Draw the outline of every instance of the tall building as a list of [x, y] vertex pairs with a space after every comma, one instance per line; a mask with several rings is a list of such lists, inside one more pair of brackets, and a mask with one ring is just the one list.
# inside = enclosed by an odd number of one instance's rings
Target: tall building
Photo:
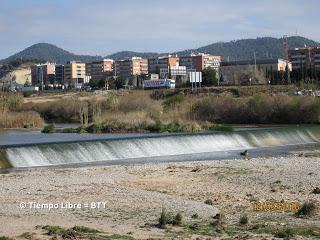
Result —
[[179, 66], [179, 58], [180, 57], [168, 55], [170, 56], [159, 57], [149, 58], [148, 61], [148, 70], [149, 74], [158, 73], [160, 72], [160, 69], [167, 69], [170, 67], [175, 67]]
[[64, 65], [60, 64], [57, 64], [55, 67], [55, 74], [54, 81], [55, 85], [63, 85], [65, 84], [64, 77]]
[[181, 56], [180, 59], [180, 66], [185, 66], [189, 70], [195, 70], [198, 72], [200, 72], [209, 67], [215, 69], [218, 73], [221, 61], [221, 56], [216, 56], [208, 54], [200, 53], [198, 54], [193, 54], [186, 56]]
[[289, 50], [289, 58], [292, 63], [293, 70], [298, 70], [305, 66], [312, 67], [316, 67], [314, 68], [320, 69], [320, 47], [306, 47], [304, 48], [297, 48]]
[[86, 64], [86, 75], [88, 75], [92, 77], [92, 79], [99, 80], [107, 76], [112, 76], [113, 72], [113, 68], [114, 62], [112, 59], [105, 59], [101, 61], [97, 61], [89, 63]]
[[86, 76], [86, 68], [85, 63], [83, 63], [76, 61], [70, 61], [72, 62], [67, 62], [64, 67], [64, 80], [67, 86], [76, 87], [78, 87], [82, 85], [86, 82], [87, 77]]
[[[126, 80], [126, 84], [128, 84], [136, 86], [137, 84], [136, 80], [138, 76], [144, 76], [148, 75], [148, 60], [140, 57], [134, 57], [129, 59], [119, 60], [115, 62], [115, 68], [116, 76], [124, 78]], [[131, 82], [132, 84], [129, 83]]]
[[44, 63], [46, 64], [41, 64], [35, 65], [31, 67], [31, 71], [32, 85], [35, 86], [45, 86], [52, 85], [54, 84], [55, 70], [55, 64], [53, 63]]

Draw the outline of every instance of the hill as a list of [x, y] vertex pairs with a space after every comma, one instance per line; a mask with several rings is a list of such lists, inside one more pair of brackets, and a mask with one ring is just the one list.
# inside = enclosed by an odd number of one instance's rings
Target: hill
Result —
[[[284, 57], [283, 46], [283, 40], [281, 37], [280, 39], [268, 37], [263, 37], [265, 38], [248, 39], [226, 42], [221, 42], [212, 44], [196, 49], [188, 50], [180, 52], [177, 52], [177, 54], [182, 55], [187, 54], [193, 52], [200, 52], [209, 53], [215, 55], [221, 55], [224, 60], [248, 60], [254, 58], [254, 51], [256, 54], [257, 59], [282, 58]], [[320, 43], [303, 37], [298, 36], [288, 37], [289, 48], [294, 48], [308, 46], [319, 46]]]
[[[173, 53], [173, 54], [184, 55], [194, 52], [200, 52], [209, 53], [215, 55], [221, 55], [224, 60], [246, 60], [253, 59], [255, 51], [257, 59], [263, 59], [283, 57], [283, 39], [279, 38], [263, 37], [264, 38], [248, 39], [239, 40], [235, 41], [214, 43], [203, 47]], [[87, 62], [103, 59], [100, 56], [76, 55], [51, 44], [45, 43], [38, 43], [4, 60], [0, 61], [0, 64], [8, 63], [17, 59], [38, 59], [51, 62], [62, 63], [73, 60]], [[165, 54], [166, 53], [142, 52], [123, 51], [106, 56], [105, 58], [120, 59], [136, 56], [147, 58]], [[288, 38], [289, 47], [292, 48], [308, 46], [315, 46], [320, 45], [320, 43], [300, 36], [294, 36]]]
[[37, 59], [51, 62], [60, 63], [65, 63], [65, 62], [73, 60], [78, 61], [88, 62], [100, 59], [103, 57], [97, 56], [77, 55], [69, 52], [58, 47], [54, 45], [46, 43], [39, 43], [29, 47], [24, 50], [5, 59], [0, 61], [0, 63], [5, 64], [3, 63], [8, 63], [17, 59]]
[[115, 59], [115, 60], [127, 58], [136, 57], [148, 58], [157, 56], [160, 54], [158, 53], [147, 52], [143, 53], [130, 51], [122, 51], [106, 56], [105, 58]]

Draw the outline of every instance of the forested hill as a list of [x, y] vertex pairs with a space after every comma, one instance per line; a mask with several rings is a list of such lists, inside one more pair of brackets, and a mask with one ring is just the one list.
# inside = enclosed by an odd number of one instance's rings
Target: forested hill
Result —
[[[224, 60], [246, 60], [253, 59], [255, 52], [257, 59], [262, 59], [283, 57], [284, 53], [283, 48], [283, 39], [279, 38], [263, 37], [264, 38], [246, 39], [227, 42], [220, 42], [211, 44], [203, 47], [173, 53], [171, 54], [185, 55], [192, 52], [197, 53], [197, 52], [208, 53], [215, 55], [221, 55]], [[77, 55], [62, 49], [54, 45], [46, 43], [38, 43], [20, 52], [0, 61], [0, 63], [7, 63], [19, 59], [37, 59], [50, 62], [63, 63], [73, 60], [87, 62], [103, 59], [99, 56]], [[165, 53], [143, 52], [122, 51], [105, 57], [105, 58], [120, 59], [129, 57], [138, 56], [146, 58], [161, 55], [165, 55]], [[319, 46], [320, 43], [300, 36], [288, 37], [289, 48], [294, 48], [308, 46]]]

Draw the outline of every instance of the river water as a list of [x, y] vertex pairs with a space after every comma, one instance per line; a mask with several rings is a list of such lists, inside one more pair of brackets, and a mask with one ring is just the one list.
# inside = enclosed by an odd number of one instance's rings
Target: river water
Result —
[[281, 154], [293, 149], [303, 149], [312, 147], [320, 143], [320, 126], [296, 126], [294, 127], [271, 128], [255, 129], [244, 129], [230, 133], [223, 132], [192, 134], [103, 134], [99, 135], [89, 134], [44, 134], [34, 131], [11, 131], [0, 133], [0, 165], [3, 169], [7, 167], [16, 168], [43, 167], [52, 166], [73, 166], [93, 164], [112, 164], [131, 163], [155, 161], [180, 161], [214, 159], [222, 159], [235, 157], [239, 157], [239, 152], [247, 149], [252, 156], [263, 156], [268, 155]]

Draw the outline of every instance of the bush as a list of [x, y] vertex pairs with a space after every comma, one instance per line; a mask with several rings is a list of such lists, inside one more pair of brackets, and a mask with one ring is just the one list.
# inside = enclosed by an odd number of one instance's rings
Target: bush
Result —
[[164, 132], [168, 129], [167, 128], [160, 120], [157, 120], [155, 123], [150, 125], [146, 126], [146, 130], [152, 133], [159, 133]]
[[247, 225], [249, 221], [248, 216], [246, 215], [242, 215], [239, 220], [240, 225]]
[[234, 128], [233, 127], [229, 125], [215, 124], [214, 125], [210, 125], [207, 129], [209, 131], [217, 131], [230, 132], [234, 131]]
[[168, 111], [169, 109], [173, 109], [175, 108], [184, 101], [184, 95], [180, 93], [176, 95], [170, 97], [163, 101], [162, 105], [165, 111]]
[[160, 218], [159, 219], [159, 225], [161, 228], [165, 228], [167, 226], [165, 225], [171, 224], [176, 226], [180, 226], [182, 223], [182, 221], [183, 217], [181, 213], [179, 213], [174, 216], [173, 215], [173, 214], [169, 212], [164, 208], [163, 207]]
[[278, 238], [289, 239], [293, 237], [294, 236], [294, 232], [293, 230], [288, 228], [289, 229], [285, 229], [277, 231], [274, 235], [274, 236]]
[[44, 133], [55, 133], [56, 132], [55, 128], [53, 124], [48, 124], [50, 125], [45, 126], [41, 132]]
[[175, 225], [180, 226], [182, 224], [182, 220], [183, 218], [181, 213], [178, 213], [174, 218], [172, 224]]
[[270, 96], [260, 95], [247, 98], [215, 97], [210, 97], [199, 100], [195, 103], [190, 111], [190, 116], [193, 116], [194, 120], [203, 121], [214, 122], [228, 124], [291, 124], [314, 123], [320, 123], [320, 99], [312, 97], [282, 96]]
[[305, 202], [299, 209], [296, 214], [299, 217], [307, 216], [311, 216], [315, 214], [317, 208], [314, 202]]
[[95, 123], [93, 124], [88, 127], [87, 127], [86, 131], [90, 133], [98, 134], [102, 133], [103, 129], [104, 129], [104, 125], [101, 123]]
[[171, 224], [173, 222], [173, 218], [171, 213], [167, 212], [168, 211], [164, 208], [163, 207], [160, 218], [159, 219], [159, 225], [161, 228], [165, 228], [167, 224]]

